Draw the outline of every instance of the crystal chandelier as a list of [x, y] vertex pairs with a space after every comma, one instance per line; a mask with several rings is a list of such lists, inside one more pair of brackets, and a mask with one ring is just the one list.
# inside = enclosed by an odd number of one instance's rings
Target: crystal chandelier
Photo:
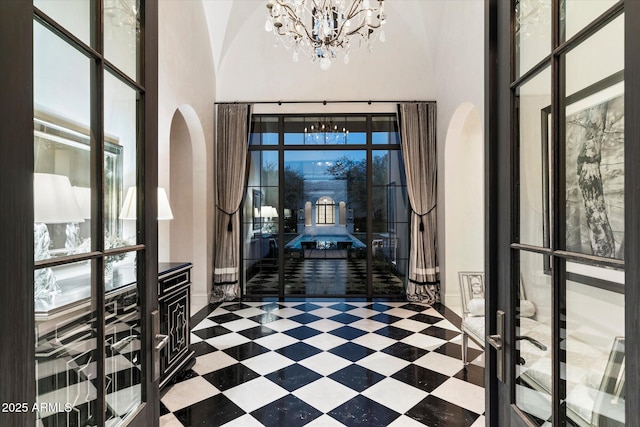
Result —
[[304, 127], [304, 144], [345, 144], [348, 138], [349, 130], [342, 125], [329, 119], [325, 121], [320, 120]]
[[264, 29], [269, 32], [273, 31], [277, 40], [281, 41], [287, 49], [293, 49], [293, 61], [298, 62], [300, 52], [307, 55], [311, 61], [319, 61], [322, 70], [328, 69], [341, 49], [344, 54], [343, 58], [345, 63], [349, 63], [349, 51], [355, 41], [360, 46], [366, 43], [371, 53], [376, 37], [382, 42], [386, 41], [384, 31], [381, 27], [385, 24], [384, 0], [267, 0], [268, 15]]

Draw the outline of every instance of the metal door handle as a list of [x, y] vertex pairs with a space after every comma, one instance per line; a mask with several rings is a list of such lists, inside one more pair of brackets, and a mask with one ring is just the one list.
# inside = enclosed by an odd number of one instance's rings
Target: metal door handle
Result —
[[486, 338], [487, 342], [494, 348], [497, 350], [502, 350], [502, 340], [501, 335], [497, 334], [493, 335], [488, 335]]
[[530, 342], [539, 349], [543, 351], [547, 351], [547, 346], [543, 344], [537, 340], [528, 336], [516, 336], [516, 341], [523, 340], [529, 341]]
[[159, 341], [158, 342], [155, 347], [155, 351], [159, 351], [166, 346], [169, 340], [169, 336], [168, 335], [160, 334], [155, 334], [155, 339]]
[[501, 310], [496, 310], [496, 334], [486, 336], [486, 340], [496, 351], [496, 376], [499, 382], [504, 382], [504, 347], [503, 338], [505, 330], [504, 320], [505, 318], [505, 313]]

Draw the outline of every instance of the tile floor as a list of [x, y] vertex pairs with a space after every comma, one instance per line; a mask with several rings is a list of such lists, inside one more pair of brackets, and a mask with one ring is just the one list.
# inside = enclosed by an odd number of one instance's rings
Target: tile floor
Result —
[[300, 302], [238, 302], [224, 303], [195, 317], [205, 317], [192, 328], [192, 346], [196, 353], [196, 363], [179, 382], [165, 388], [162, 395], [160, 425], [165, 427], [198, 426], [281, 426], [288, 427], [303, 426], [428, 426], [433, 427], [484, 426], [483, 355], [477, 347], [468, 349], [471, 362], [464, 370], [461, 360], [459, 318], [442, 306], [429, 306], [404, 302], [348, 302], [307, 300]]
[[[285, 259], [284, 270], [284, 295], [310, 295], [317, 296], [338, 295], [361, 296], [367, 294], [367, 259], [354, 258], [342, 259], [299, 259]], [[372, 268], [373, 295], [389, 298], [393, 296], [399, 297], [404, 294], [404, 280], [395, 273], [392, 265], [384, 261], [375, 259]], [[255, 296], [278, 295], [280, 279], [278, 265], [265, 263], [260, 265], [259, 270], [251, 275], [246, 284], [246, 294]]]

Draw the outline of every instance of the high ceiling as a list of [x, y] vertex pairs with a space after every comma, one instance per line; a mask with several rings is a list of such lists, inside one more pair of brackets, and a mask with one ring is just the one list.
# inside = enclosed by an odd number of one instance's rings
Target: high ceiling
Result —
[[[224, 84], [226, 79], [253, 81], [267, 89], [263, 96], [268, 99], [301, 98], [312, 96], [318, 89], [335, 83], [338, 79], [355, 90], [351, 97], [359, 97], [358, 91], [364, 75], [368, 83], [360, 89], [371, 97], [371, 79], [386, 80], [397, 79], [398, 72], [414, 83], [419, 79], [429, 81], [433, 74], [438, 54], [442, 25], [460, 25], [460, 31], [464, 31], [464, 22], [447, 22], [450, 0], [387, 0], [385, 6], [387, 14], [386, 33], [386, 43], [376, 42], [373, 53], [369, 54], [366, 49], [352, 49], [350, 63], [346, 65], [338, 60], [327, 72], [320, 71], [318, 65], [309, 63], [301, 56], [300, 63], [293, 63], [292, 54], [280, 46], [274, 46], [274, 36], [264, 30], [264, 23], [267, 17], [266, 0], [202, 0], [209, 28], [219, 94], [222, 100], [256, 99], [255, 89], [249, 94], [236, 84]], [[395, 90], [396, 97], [403, 92], [415, 93], [415, 86]], [[293, 86], [297, 87], [294, 94], [288, 89], [285, 97], [282, 91]], [[482, 2], [482, 0], [459, 0], [453, 3], [468, 2]], [[331, 99], [331, 93], [324, 98]], [[307, 89], [313, 85], [317, 89]], [[233, 87], [233, 92], [226, 90]]]
[[[215, 61], [217, 67], [224, 61], [225, 55], [234, 41], [241, 33], [243, 37], [255, 40], [266, 35], [263, 25], [267, 15], [266, 0], [202, 0], [209, 26]], [[387, 0], [385, 6], [388, 18], [386, 30], [389, 42], [397, 46], [404, 45], [413, 39], [421, 42], [428, 55], [429, 45], [436, 41], [446, 0]], [[258, 21], [260, 25], [250, 25]]]

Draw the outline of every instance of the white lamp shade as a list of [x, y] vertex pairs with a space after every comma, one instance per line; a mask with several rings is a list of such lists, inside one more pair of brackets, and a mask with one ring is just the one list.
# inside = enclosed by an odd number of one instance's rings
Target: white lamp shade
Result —
[[158, 187], [157, 191], [158, 193], [158, 220], [169, 220], [173, 219], [173, 215], [171, 210], [166, 192], [164, 188]]
[[136, 187], [129, 187], [128, 189], [119, 215], [119, 219], [126, 220], [134, 220], [138, 217], [136, 216], [137, 202], [137, 198]]
[[276, 218], [278, 217], [278, 213], [276, 208], [272, 206], [262, 206], [261, 209], [261, 215], [259, 215], [263, 218]]
[[75, 223], [84, 221], [84, 217], [75, 195], [68, 177], [63, 175], [48, 174], [42, 173], [34, 173], [34, 222], [50, 224], [59, 223]]
[[87, 187], [80, 187], [74, 186], [73, 189], [75, 196], [82, 213], [82, 216], [86, 219], [91, 219], [91, 189]]
[[[119, 218], [125, 220], [134, 220], [137, 218], [136, 214], [137, 196], [136, 187], [129, 187], [123, 203], [123, 206], [120, 213]], [[164, 188], [158, 187], [157, 191], [158, 203], [158, 220], [170, 220], [174, 218], [171, 210], [166, 192]]]

